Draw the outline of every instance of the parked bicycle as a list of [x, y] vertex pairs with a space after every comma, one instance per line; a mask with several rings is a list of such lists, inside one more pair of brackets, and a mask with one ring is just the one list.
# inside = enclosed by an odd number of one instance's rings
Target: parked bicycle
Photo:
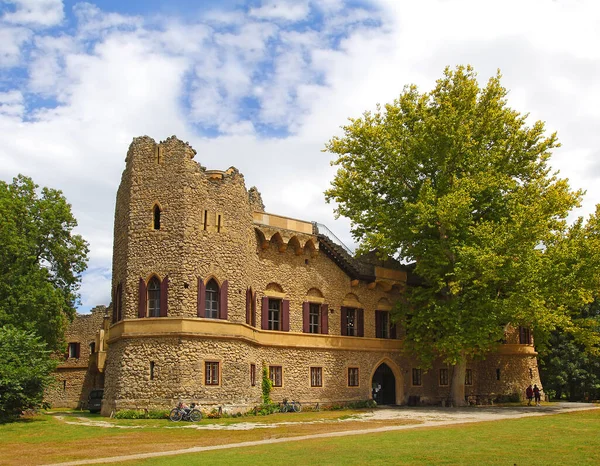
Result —
[[302, 410], [302, 406], [300, 402], [296, 401], [289, 401], [289, 403], [287, 399], [284, 399], [280, 405], [280, 412], [286, 413], [287, 412], [301, 412]]
[[199, 410], [195, 408], [195, 403], [193, 403], [188, 407], [181, 401], [176, 407], [172, 409], [169, 415], [169, 419], [174, 422], [177, 422], [182, 420], [186, 421], [197, 422], [202, 419], [202, 414]]

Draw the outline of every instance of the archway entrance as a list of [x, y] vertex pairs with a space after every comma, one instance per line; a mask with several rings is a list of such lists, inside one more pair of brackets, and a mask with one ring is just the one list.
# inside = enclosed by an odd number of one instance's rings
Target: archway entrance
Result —
[[373, 399], [377, 402], [378, 405], [385, 405], [396, 404], [396, 383], [394, 375], [390, 367], [383, 362], [377, 369], [374, 374], [372, 380]]

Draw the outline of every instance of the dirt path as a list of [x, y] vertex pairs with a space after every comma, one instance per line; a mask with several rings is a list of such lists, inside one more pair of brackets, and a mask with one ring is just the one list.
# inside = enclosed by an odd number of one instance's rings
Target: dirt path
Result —
[[[117, 456], [113, 457], [83, 460], [60, 463], [54, 463], [53, 466], [70, 466], [94, 464], [115, 463], [134, 460], [178, 455], [223, 449], [238, 448], [322, 438], [327, 438], [385, 432], [419, 428], [507, 419], [513, 419], [534, 416], [541, 416], [590, 409], [600, 409], [596, 406], [583, 403], [558, 403], [551, 406], [506, 408], [500, 407], [472, 408], [407, 408], [403, 407], [393, 408], [380, 408], [357, 416], [352, 420], [389, 420], [398, 419], [423, 421], [418, 424], [413, 424], [362, 429], [351, 431], [324, 433], [291, 437], [244, 442], [210, 446], [195, 447], [177, 450]], [[277, 424], [268, 424], [242, 423], [254, 426], [249, 428], [263, 428], [268, 425], [272, 426]], [[197, 428], [202, 426], [193, 426]]]

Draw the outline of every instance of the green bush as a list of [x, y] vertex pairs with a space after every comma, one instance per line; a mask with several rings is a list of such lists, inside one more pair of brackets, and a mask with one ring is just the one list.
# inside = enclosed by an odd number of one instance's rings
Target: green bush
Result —
[[261, 386], [262, 390], [262, 396], [263, 406], [271, 403], [270, 395], [272, 388], [272, 382], [269, 377], [267, 367], [263, 365], [262, 372], [262, 382]]
[[54, 380], [50, 373], [56, 366], [56, 362], [50, 356], [45, 343], [32, 332], [23, 331], [12, 326], [0, 326], [0, 422], [12, 420], [20, 416], [22, 412], [34, 410], [43, 406], [43, 397], [44, 391]]

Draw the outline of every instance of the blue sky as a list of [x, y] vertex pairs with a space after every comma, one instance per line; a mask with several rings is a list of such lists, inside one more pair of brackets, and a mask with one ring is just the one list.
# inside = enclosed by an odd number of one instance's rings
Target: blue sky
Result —
[[446, 65], [473, 64], [483, 82], [501, 68], [511, 107], [545, 121], [550, 131], [557, 131], [563, 146], [555, 152], [551, 164], [576, 187], [588, 190], [580, 215], [588, 215], [600, 201], [600, 47], [599, 8], [594, 1], [529, 1], [483, 2], [472, 0], [372, 0], [368, 1], [316, 0], [193, 1], [115, 0], [82, 2], [71, 0], [0, 0], [0, 130], [4, 136], [0, 149], [0, 179], [9, 180], [19, 172], [32, 177], [39, 184], [62, 189], [72, 205], [82, 233], [91, 244], [89, 268], [83, 279], [81, 312], [110, 301], [110, 288], [114, 200], [128, 145], [133, 137], [146, 134], [160, 141], [173, 133], [197, 149], [196, 160], [208, 168], [221, 169], [236, 166], [245, 176], [247, 187], [255, 185], [262, 192], [267, 211], [326, 224], [339, 237], [351, 245], [348, 220], [333, 218], [333, 206], [325, 204], [323, 194], [334, 174], [330, 154], [322, 152], [325, 142], [337, 134], [347, 119], [397, 97], [405, 85], [415, 83], [424, 91], [431, 89]]

